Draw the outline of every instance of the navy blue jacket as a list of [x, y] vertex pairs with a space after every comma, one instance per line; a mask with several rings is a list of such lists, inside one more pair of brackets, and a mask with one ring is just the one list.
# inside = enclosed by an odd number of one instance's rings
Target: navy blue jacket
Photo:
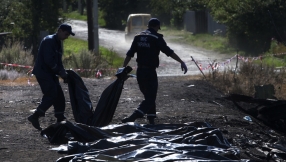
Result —
[[52, 34], [54, 35], [49, 35], [44, 38], [41, 42], [38, 52], [37, 60], [36, 60], [32, 73], [38, 77], [42, 77], [43, 78], [51, 76], [58, 75], [60, 71], [64, 70], [63, 64], [62, 61], [62, 54], [63, 50], [62, 47], [61, 42], [56, 34]]
[[134, 57], [134, 54], [137, 53], [137, 58], [136, 60], [139, 66], [144, 66], [153, 67], [155, 68], [159, 66], [159, 57], [160, 51], [164, 53], [168, 56], [173, 55], [174, 51], [168, 47], [164, 39], [162, 34], [157, 33], [154, 29], [150, 28], [144, 31], [134, 37], [131, 47], [127, 53], [126, 55], [130, 57]]

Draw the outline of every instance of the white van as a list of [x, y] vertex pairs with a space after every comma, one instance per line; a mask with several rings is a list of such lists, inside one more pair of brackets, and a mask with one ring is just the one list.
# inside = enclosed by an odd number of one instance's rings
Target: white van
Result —
[[138, 13], [136, 14], [130, 14], [128, 17], [125, 29], [125, 40], [128, 41], [133, 40], [134, 36], [138, 33], [142, 31], [147, 29], [148, 23], [148, 22], [151, 18], [151, 14]]

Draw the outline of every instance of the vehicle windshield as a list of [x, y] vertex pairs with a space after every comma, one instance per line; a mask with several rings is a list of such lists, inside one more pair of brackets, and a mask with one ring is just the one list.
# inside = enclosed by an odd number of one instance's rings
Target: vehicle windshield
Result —
[[132, 20], [132, 26], [142, 26], [143, 25], [142, 22], [142, 17], [140, 16], [138, 17], [133, 17]]

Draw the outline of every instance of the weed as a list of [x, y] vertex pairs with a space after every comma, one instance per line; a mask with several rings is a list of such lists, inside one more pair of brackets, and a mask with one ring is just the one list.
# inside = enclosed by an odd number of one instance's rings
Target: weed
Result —
[[77, 54], [72, 54], [68, 57], [65, 57], [64, 62], [66, 69], [72, 69], [76, 70], [79, 75], [85, 77], [93, 77], [97, 71], [98, 70], [104, 71], [105, 76], [110, 74], [106, 72], [113, 66], [109, 63], [110, 59], [108, 56], [104, 57], [103, 58], [101, 54], [98, 55], [90, 51], [83, 49]]
[[10, 71], [6, 70], [0, 70], [0, 80], [11, 80], [13, 81], [19, 77], [22, 77], [23, 75], [24, 74], [18, 73], [18, 72], [14, 70]]
[[236, 75], [233, 70], [227, 69], [222, 72], [216, 74], [215, 78], [211, 72], [207, 78], [213, 85], [222, 91], [226, 93], [233, 93], [246, 95], [250, 96], [254, 96], [255, 92], [255, 86], [273, 84], [276, 91], [275, 96], [279, 99], [286, 99], [285, 82], [286, 84], [286, 69], [282, 68], [278, 69], [273, 66], [270, 66], [266, 64], [248, 63], [242, 63], [238, 69]]
[[33, 63], [33, 56], [31, 52], [31, 49], [25, 49], [24, 45], [23, 44], [19, 42], [16, 42], [9, 45], [10, 43], [7, 43], [8, 45], [4, 46], [2, 49], [0, 53], [0, 62], [5, 63], [11, 63], [25, 65], [32, 65]]

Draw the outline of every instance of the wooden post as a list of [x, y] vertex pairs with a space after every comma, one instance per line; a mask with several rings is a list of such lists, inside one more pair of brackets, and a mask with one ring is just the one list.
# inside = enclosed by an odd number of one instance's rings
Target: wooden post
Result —
[[206, 80], [206, 77], [200, 68], [197, 64], [193, 57], [191, 56], [193, 62], [194, 60], [194, 62], [200, 71], [203, 75]]
[[99, 42], [98, 27], [99, 27], [98, 22], [98, 0], [93, 0], [93, 19], [94, 23], [93, 30], [94, 41], [93, 39], [94, 43], [94, 53], [97, 55], [99, 55]]
[[82, 0], [78, 0], [78, 14], [79, 12], [82, 16]]
[[92, 4], [92, 0], [87, 0], [86, 3], [87, 12], [87, 16], [88, 32], [88, 49], [91, 51], [95, 50], [94, 49], [94, 38], [93, 34], [94, 36], [93, 31], [93, 21], [92, 6], [93, 6]]
[[237, 57], [236, 64], [236, 65], [234, 73], [234, 80], [236, 83], [236, 78], [235, 77], [238, 66], [238, 59], [239, 55], [238, 54], [238, 50], [236, 56], [237, 56], [236, 59]]

